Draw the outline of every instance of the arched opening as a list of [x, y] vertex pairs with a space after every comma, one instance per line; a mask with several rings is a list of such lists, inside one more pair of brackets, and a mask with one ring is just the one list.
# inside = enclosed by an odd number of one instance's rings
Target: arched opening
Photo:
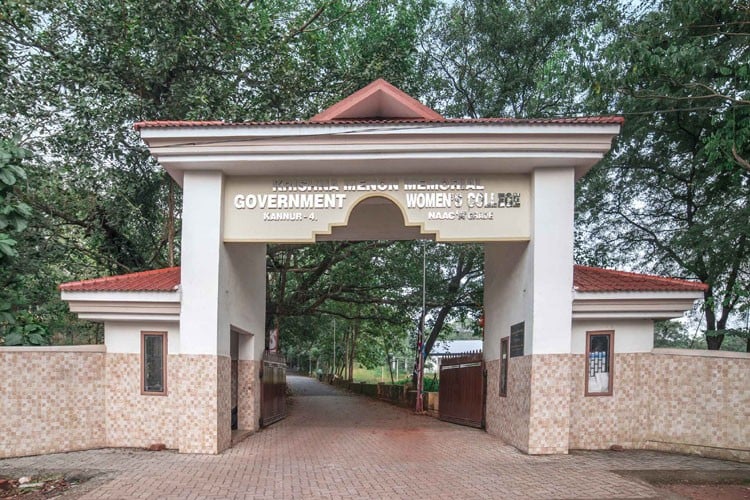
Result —
[[330, 234], [316, 236], [316, 241], [352, 241], [375, 240], [391, 240], [396, 241], [426, 239], [434, 240], [434, 235], [421, 233], [419, 225], [406, 225], [403, 212], [394, 201], [385, 196], [371, 196], [362, 200], [353, 208], [349, 214], [346, 225], [333, 227]]

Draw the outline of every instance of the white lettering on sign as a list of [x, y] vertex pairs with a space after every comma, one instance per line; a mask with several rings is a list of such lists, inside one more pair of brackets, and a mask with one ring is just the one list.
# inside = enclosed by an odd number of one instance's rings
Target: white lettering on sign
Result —
[[[424, 180], [404, 181], [403, 187], [407, 209], [462, 209], [465, 202], [468, 209], [497, 208], [515, 208], [521, 206], [519, 193], [487, 192], [478, 179], [459, 179], [434, 181]], [[338, 182], [330, 179], [318, 180], [277, 180], [272, 181], [271, 194], [236, 194], [233, 199], [235, 209], [286, 210], [329, 209], [343, 209], [347, 194], [338, 192], [340, 188]], [[374, 181], [360, 180], [343, 183], [343, 191], [370, 191], [374, 192], [397, 191], [401, 188], [400, 184], [387, 180], [378, 180]], [[479, 220], [492, 219], [491, 213], [457, 211], [455, 212], [429, 212], [428, 219], [435, 220]], [[317, 220], [296, 212], [279, 214], [264, 213], [263, 221], [292, 220]], [[449, 191], [468, 191], [466, 194]]]
[[367, 180], [361, 180], [354, 182], [345, 182], [343, 188], [346, 191], [371, 191], [375, 192], [398, 191], [400, 187], [398, 183], [391, 181], [379, 179], [375, 181]]
[[272, 192], [283, 191], [299, 191], [303, 192], [310, 191], [339, 191], [339, 186], [337, 180], [325, 179], [294, 179], [290, 180], [286, 179], [276, 179], [272, 181]]
[[442, 179], [438, 180], [430, 179], [410, 179], [405, 181], [404, 186], [404, 190], [409, 191], [483, 191], [485, 188], [478, 179]]
[[406, 193], [407, 208], [451, 208], [454, 206], [455, 196], [459, 197], [455, 206], [460, 207], [462, 202], [462, 196], [453, 194], [454, 193], [432, 192], [424, 193], [421, 192], [417, 193]]
[[234, 197], [234, 207], [238, 209], [253, 209], [257, 208], [262, 210], [269, 209], [342, 209], [347, 195], [338, 193], [325, 193], [303, 194], [293, 193], [295, 194], [239, 194]]
[[427, 216], [428, 220], [493, 220], [494, 216], [493, 212], [452, 211], [430, 211]]
[[224, 241], [307, 242], [316, 241], [319, 237], [354, 237], [391, 235], [402, 236], [398, 221], [409, 227], [417, 227], [422, 234], [433, 235], [440, 241], [521, 241], [529, 238], [531, 213], [528, 201], [531, 192], [529, 176], [518, 174], [478, 175], [474, 174], [432, 175], [419, 173], [401, 176], [387, 174], [359, 175], [355, 174], [338, 177], [298, 175], [294, 176], [230, 176], [225, 180], [224, 203]]
[[301, 212], [263, 212], [263, 221], [300, 221], [306, 218]]

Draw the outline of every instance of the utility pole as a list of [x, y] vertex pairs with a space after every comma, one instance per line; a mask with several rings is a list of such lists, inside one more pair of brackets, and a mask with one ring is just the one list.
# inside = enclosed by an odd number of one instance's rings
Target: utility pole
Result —
[[423, 269], [422, 292], [422, 309], [419, 328], [417, 347], [418, 362], [417, 367], [417, 379], [416, 412], [421, 414], [424, 410], [423, 398], [424, 376], [424, 335], [426, 308], [426, 242], [423, 242]]
[[333, 372], [332, 374], [335, 379], [336, 369], [336, 326], [335, 317], [333, 320]]

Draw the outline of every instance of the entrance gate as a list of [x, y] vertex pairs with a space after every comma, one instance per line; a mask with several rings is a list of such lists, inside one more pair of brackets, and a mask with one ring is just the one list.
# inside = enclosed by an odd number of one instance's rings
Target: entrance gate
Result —
[[261, 413], [260, 426], [266, 426], [278, 421], [286, 417], [286, 362], [284, 356], [282, 355], [265, 351], [263, 355], [261, 378]]
[[463, 425], [480, 428], [484, 427], [486, 375], [482, 352], [453, 354], [442, 358], [440, 368], [439, 403], [439, 419]]
[[[250, 389], [239, 392], [238, 415], [240, 427], [276, 421], [285, 414], [283, 361], [263, 358], [267, 327], [273, 318], [266, 318], [267, 243], [298, 244], [328, 241], [403, 240], [427, 239], [448, 243], [471, 242], [485, 245], [484, 309], [487, 313], [486, 346], [497, 346], [518, 322], [528, 325], [517, 346], [524, 357], [543, 353], [568, 359], [573, 344], [571, 300], [575, 182], [608, 152], [623, 120], [619, 117], [556, 118], [533, 120], [483, 119], [448, 119], [380, 79], [307, 120], [286, 122], [156, 121], [135, 124], [154, 156], [182, 188], [182, 266], [175, 280], [158, 283], [168, 293], [143, 294], [144, 305], [117, 306], [105, 315], [105, 329], [132, 316], [132, 345], [118, 342], [128, 353], [137, 348], [138, 335], [155, 321], [169, 321], [170, 349], [186, 354], [185, 373], [201, 373], [201, 378], [188, 377], [180, 384], [198, 383], [201, 390], [219, 395], [220, 403], [205, 403], [206, 435], [179, 444], [180, 449], [210, 453], [223, 448], [226, 441], [215, 423], [229, 420], [232, 391], [223, 391], [223, 372], [206, 372], [199, 355], [217, 359], [231, 350], [227, 333], [232, 327], [250, 335], [237, 350], [238, 366], [263, 362], [264, 380], [258, 380], [259, 370], [240, 370], [239, 385]], [[482, 359], [448, 360], [443, 372], [442, 418], [471, 425], [482, 426], [484, 400]], [[506, 437], [525, 450], [568, 450], [568, 440]], [[524, 395], [549, 393], [545, 377], [538, 377]], [[567, 436], [570, 430], [567, 417], [546, 435]], [[569, 415], [570, 398], [555, 406], [556, 415]], [[538, 424], [524, 414], [515, 423], [527, 429]], [[96, 295], [83, 292], [75, 307], [84, 307]], [[155, 285], [150, 274], [138, 276], [138, 285]], [[498, 361], [494, 348], [485, 350], [489, 362]], [[170, 399], [175, 412], [185, 411], [178, 399]], [[581, 318], [601, 313], [581, 308]], [[570, 392], [570, 380], [554, 382]]]

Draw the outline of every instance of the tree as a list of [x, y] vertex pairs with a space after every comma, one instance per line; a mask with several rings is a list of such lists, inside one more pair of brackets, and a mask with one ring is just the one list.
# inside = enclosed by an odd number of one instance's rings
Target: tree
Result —
[[429, 103], [450, 117], [536, 117], [574, 114], [581, 110], [586, 81], [583, 77], [595, 57], [600, 35], [612, 20], [613, 1], [575, 0], [503, 1], [470, 0], [443, 5], [423, 40], [421, 64], [425, 71], [428, 84], [426, 96]]
[[581, 187], [578, 223], [579, 233], [597, 241], [578, 255], [585, 260], [606, 251], [649, 270], [686, 278], [696, 278], [709, 285], [703, 304], [708, 349], [720, 348], [733, 314], [750, 300], [750, 174], [736, 159], [750, 156], [750, 69], [750, 5], [730, 0], [694, 0], [687, 2], [662, 2], [650, 11], [627, 19], [624, 26], [606, 52], [593, 86], [603, 91], [597, 97], [603, 109], [613, 108], [627, 117], [625, 128], [612, 155], [589, 175]]
[[414, 69], [416, 36], [431, 8], [430, 0], [335, 0], [248, 2], [238, 0], [150, 2], [143, 0], [128, 0], [107, 4], [92, 0], [19, 0], [0, 4], [0, 129], [18, 135], [25, 147], [34, 153], [26, 167], [29, 185], [19, 196], [33, 211], [27, 238], [18, 241], [18, 250], [31, 258], [15, 267], [14, 289], [27, 305], [45, 306], [49, 320], [67, 331], [74, 322], [57, 296], [57, 282], [161, 267], [179, 261], [179, 191], [152, 159], [132, 127], [133, 121], [161, 119], [264, 120], [305, 118], [380, 75], [414, 91], [418, 81]]
[[407, 241], [398, 242], [367, 241], [363, 242], [329, 242], [306, 246], [275, 245], [269, 248], [268, 270], [267, 319], [269, 329], [279, 324], [286, 352], [292, 353], [312, 350], [311, 338], [324, 347], [325, 359], [332, 359], [331, 321], [320, 318], [336, 318], [338, 345], [337, 374], [351, 377], [355, 359], [369, 366], [386, 361], [392, 354], [402, 354], [400, 348], [395, 348], [418, 329], [422, 311], [422, 256], [426, 255], [426, 351], [428, 355], [447, 322], [480, 315], [482, 297], [483, 252], [480, 245], [457, 245]]

